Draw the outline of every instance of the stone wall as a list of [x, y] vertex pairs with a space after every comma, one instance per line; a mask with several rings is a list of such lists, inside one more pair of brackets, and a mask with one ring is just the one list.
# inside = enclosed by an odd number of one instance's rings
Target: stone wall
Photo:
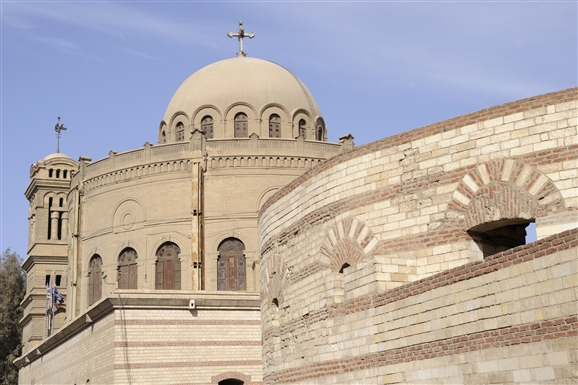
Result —
[[[317, 383], [321, 379], [326, 383], [384, 383], [442, 384], [447, 383], [523, 383], [534, 382], [558, 384], [576, 380], [578, 320], [577, 313], [576, 280], [578, 252], [578, 230], [574, 229], [534, 243], [499, 253], [478, 262], [473, 262], [391, 290], [370, 293], [308, 313], [281, 326], [279, 335], [265, 341], [268, 356], [265, 383]], [[346, 270], [344, 279], [346, 283], [362, 276], [361, 271], [369, 265], [362, 263]]]
[[[258, 293], [233, 293], [189, 291], [136, 291], [124, 290], [116, 293], [96, 304], [38, 346], [37, 351], [28, 352], [15, 362], [20, 368], [20, 384], [88, 383], [95, 384], [184, 384], [209, 385], [229, 378], [241, 380], [247, 385], [262, 383], [261, 337]], [[192, 299], [195, 306], [189, 305]]]
[[[547, 242], [553, 234], [578, 227], [577, 89], [571, 89], [494, 107], [374, 142], [333, 158], [289, 184], [267, 201], [260, 213], [261, 280], [265, 381], [269, 383], [296, 382], [357, 383], [369, 377], [372, 384], [377, 376], [386, 382], [444, 382], [445, 377], [471, 382], [499, 381], [498, 370], [472, 369], [460, 372], [440, 363], [448, 359], [472, 364], [481, 360], [465, 351], [426, 356], [407, 352], [437, 346], [435, 352], [447, 351], [446, 341], [458, 344], [473, 337], [477, 344], [482, 338], [474, 333], [518, 333], [517, 327], [535, 328], [535, 322], [549, 321], [574, 327], [576, 310], [570, 305], [575, 298], [565, 299], [565, 310], [550, 312], [541, 295], [542, 286], [522, 294], [537, 308], [535, 318], [514, 312], [506, 300], [510, 293], [508, 284], [496, 285], [493, 270], [485, 271], [479, 282], [463, 279], [436, 286], [440, 276], [466, 266], [483, 266], [491, 255], [525, 243], [525, 226], [535, 221], [538, 237]], [[563, 335], [553, 341], [524, 341], [503, 356], [538, 354], [571, 350]], [[542, 370], [517, 367], [511, 382], [542, 381], [555, 372], [555, 379], [568, 378], [567, 370], [548, 365], [545, 357]], [[499, 271], [511, 279], [534, 285], [538, 272], [530, 273], [505, 265]], [[374, 303], [375, 297], [391, 295], [408, 287], [412, 295], [384, 303]], [[413, 356], [389, 374], [383, 371], [384, 365], [391, 369], [390, 354]], [[552, 280], [550, 291], [564, 291], [572, 279], [566, 278], [566, 282]], [[556, 262], [540, 262], [559, 272], [557, 250], [548, 252]], [[546, 259], [539, 243], [529, 248], [533, 257]], [[393, 327], [389, 317], [396, 314], [401, 321], [391, 336], [386, 334]], [[576, 248], [564, 260], [575, 270]], [[428, 289], [418, 295], [415, 286], [424, 281]], [[575, 242], [575, 232], [569, 232], [563, 242]], [[492, 346], [481, 345], [474, 351], [491, 351]], [[455, 290], [468, 292], [467, 296], [454, 296]], [[421, 307], [427, 297], [436, 304]], [[431, 365], [432, 371], [418, 372], [425, 365]], [[565, 347], [551, 348], [553, 343], [560, 343]], [[491, 299], [496, 303], [477, 306]], [[438, 308], [436, 315], [425, 311]], [[468, 289], [480, 285], [480, 292]], [[372, 305], [364, 309], [368, 297]]]
[[[30, 358], [21, 359], [19, 375], [19, 384], [83, 384], [89, 382], [95, 384], [102, 384], [113, 383], [114, 370], [113, 372], [114, 359], [111, 353], [114, 345], [114, 314], [109, 314], [92, 325], [87, 323], [85, 328], [70, 338], [66, 344], [57, 345], [46, 354], [39, 355], [31, 354]], [[43, 342], [38, 348], [44, 350], [47, 343]], [[54, 337], [46, 341], [53, 341]]]

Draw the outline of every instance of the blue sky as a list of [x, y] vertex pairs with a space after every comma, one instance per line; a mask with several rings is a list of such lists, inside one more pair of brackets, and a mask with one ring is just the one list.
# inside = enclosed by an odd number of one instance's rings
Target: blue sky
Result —
[[271, 60], [291, 70], [307, 85], [317, 102], [327, 123], [331, 142], [346, 133], [353, 133], [357, 145], [480, 109], [577, 85], [577, 5], [576, 1], [519, 2], [306, 2], [197, 2], [13, 1], [1, 1], [1, 179], [0, 213], [1, 219], [0, 250], [10, 247], [24, 257], [27, 251], [28, 203], [23, 194], [29, 182], [29, 166], [57, 149], [54, 127], [58, 115], [67, 128], [61, 140], [61, 151], [75, 160], [84, 155], [96, 160], [105, 157], [111, 149], [120, 152], [142, 147], [145, 142], [156, 143], [158, 127], [173, 93], [188, 76], [210, 63], [235, 56], [238, 42], [225, 36], [228, 31], [236, 31], [241, 18], [247, 31], [256, 33], [255, 39], [245, 41], [245, 51], [250, 56]]

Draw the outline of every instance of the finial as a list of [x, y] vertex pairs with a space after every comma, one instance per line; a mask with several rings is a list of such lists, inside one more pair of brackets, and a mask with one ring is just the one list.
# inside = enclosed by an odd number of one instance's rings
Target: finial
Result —
[[239, 47], [240, 45], [239, 51], [237, 54], [238, 57], [243, 56], [244, 58], [247, 54], [243, 52], [243, 38], [247, 37], [251, 39], [255, 36], [255, 34], [251, 32], [244, 32], [243, 24], [242, 21], [239, 21], [239, 31], [235, 33], [231, 32], [227, 32], [227, 36], [231, 38], [233, 37], [237, 37], [239, 42]]
[[59, 147], [59, 143], [61, 135], [61, 131], [66, 130], [66, 129], [63, 124], [59, 124], [60, 122], [61, 117], [59, 115], [58, 117], [58, 121], [55, 126], [56, 135], [58, 140], [57, 149], [57, 153], [60, 153]]

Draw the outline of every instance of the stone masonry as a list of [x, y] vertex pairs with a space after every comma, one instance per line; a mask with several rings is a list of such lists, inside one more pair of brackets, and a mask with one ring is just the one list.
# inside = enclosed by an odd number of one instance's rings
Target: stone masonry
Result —
[[[368, 383], [570, 383], [575, 381], [577, 320], [578, 176], [577, 89], [569, 89], [486, 109], [374, 142], [337, 156], [311, 170], [276, 193], [261, 209], [259, 224], [261, 263], [261, 310], [263, 338], [264, 384], [298, 383], [351, 384]], [[538, 241], [525, 245], [525, 227], [535, 221]]]

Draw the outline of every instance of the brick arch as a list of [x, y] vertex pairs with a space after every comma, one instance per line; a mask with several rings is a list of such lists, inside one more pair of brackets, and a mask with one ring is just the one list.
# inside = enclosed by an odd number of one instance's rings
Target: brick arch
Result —
[[549, 212], [558, 210], [563, 208], [563, 199], [559, 191], [551, 180], [544, 174], [532, 167], [518, 160], [510, 159], [497, 159], [477, 166], [462, 178], [452, 196], [448, 209], [460, 213], [465, 221], [466, 229], [485, 223], [512, 218], [533, 219], [544, 216]]
[[247, 385], [251, 384], [251, 376], [249, 375], [244, 374], [240, 372], [232, 371], [227, 371], [229, 372], [224, 372], [217, 375], [211, 377], [211, 383], [213, 384], [217, 384], [221, 381], [228, 379], [234, 379], [243, 381], [243, 383]]
[[366, 224], [353, 217], [349, 217], [340, 221], [327, 231], [326, 238], [321, 248], [322, 262], [329, 263], [331, 271], [339, 272], [345, 263], [351, 265], [367, 259], [369, 254], [378, 243], [373, 233]]

